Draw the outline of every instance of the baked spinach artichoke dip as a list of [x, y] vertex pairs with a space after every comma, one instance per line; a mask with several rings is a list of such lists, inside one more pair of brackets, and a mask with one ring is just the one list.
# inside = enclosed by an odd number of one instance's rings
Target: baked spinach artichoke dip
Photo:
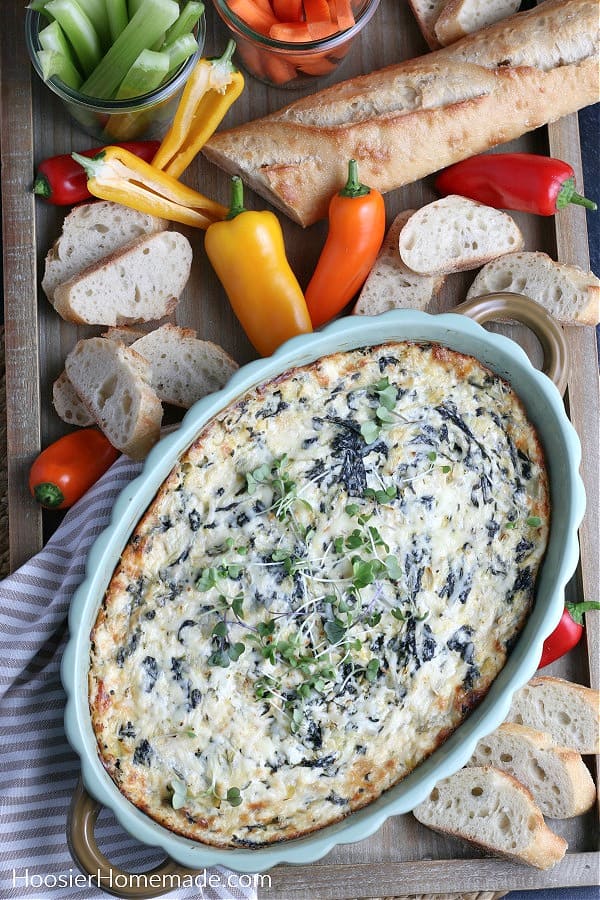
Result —
[[91, 635], [90, 708], [101, 761], [121, 792], [136, 806], [172, 832], [212, 846], [253, 848], [311, 833], [368, 804], [410, 773], [455, 730], [488, 690], [528, 616], [549, 530], [548, 486], [542, 451], [536, 434], [512, 388], [475, 359], [433, 344], [397, 342], [329, 355], [249, 391], [209, 422], [179, 459], [129, 539], [106, 592]]

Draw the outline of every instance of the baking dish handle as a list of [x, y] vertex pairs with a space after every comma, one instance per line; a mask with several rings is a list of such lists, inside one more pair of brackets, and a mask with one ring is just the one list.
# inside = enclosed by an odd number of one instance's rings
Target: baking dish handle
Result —
[[525, 325], [531, 329], [538, 339], [542, 347], [544, 355], [544, 372], [555, 384], [562, 396], [566, 390], [569, 373], [569, 363], [567, 343], [562, 330], [558, 324], [540, 304], [525, 295], [507, 292], [499, 292], [479, 296], [459, 304], [453, 311], [466, 315], [481, 324], [490, 321], [502, 321], [513, 320]]
[[111, 863], [99, 849], [94, 833], [97, 820], [102, 805], [91, 797], [79, 780], [74, 792], [67, 819], [67, 843], [73, 859], [82, 872], [92, 878], [94, 883], [102, 890], [124, 900], [159, 897], [171, 891], [177, 886], [179, 876], [182, 882], [185, 876], [196, 875], [197, 871], [180, 866], [168, 857], [156, 867], [141, 874], [129, 873]]

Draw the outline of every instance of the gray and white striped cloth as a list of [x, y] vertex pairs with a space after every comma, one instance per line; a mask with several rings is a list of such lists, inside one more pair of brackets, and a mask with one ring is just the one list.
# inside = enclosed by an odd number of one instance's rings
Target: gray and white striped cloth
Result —
[[[59, 528], [40, 553], [0, 584], [0, 897], [33, 900], [94, 900], [107, 896], [92, 878], [85, 880], [73, 862], [66, 845], [65, 828], [68, 806], [79, 775], [78, 758], [68, 745], [63, 728], [64, 695], [59, 676], [60, 661], [66, 638], [66, 617], [72, 594], [83, 579], [87, 552], [96, 537], [108, 523], [115, 496], [138, 474], [140, 466], [123, 456], [67, 514]], [[114, 864], [134, 873], [147, 870], [159, 862], [164, 854], [141, 844], [126, 834], [110, 813], [103, 812], [95, 832], [100, 848]], [[230, 898], [253, 900], [258, 895], [251, 876], [239, 876], [222, 868], [201, 871], [193, 886], [174, 889], [168, 896], [180, 900]]]

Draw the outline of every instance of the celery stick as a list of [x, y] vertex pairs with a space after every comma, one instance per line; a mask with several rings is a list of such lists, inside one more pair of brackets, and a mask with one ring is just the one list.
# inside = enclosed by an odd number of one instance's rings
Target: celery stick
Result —
[[64, 33], [56, 20], [38, 32], [38, 37], [41, 47], [45, 51], [54, 51], [59, 53], [68, 58], [72, 58], [72, 51]]
[[195, 53], [198, 47], [197, 43], [193, 35], [189, 33], [179, 38], [168, 46], [162, 52], [168, 55], [169, 62], [168, 65], [167, 79], [171, 77], [178, 68], [191, 56]]
[[51, 0], [47, 4], [46, 8], [59, 23], [74, 49], [77, 58], [85, 74], [90, 74], [98, 64], [101, 58], [102, 54], [99, 38], [89, 18], [74, 0]]
[[123, 79], [143, 49], [151, 47], [158, 38], [178, 18], [179, 6], [175, 0], [145, 0], [123, 31], [82, 86], [82, 93], [101, 98], [113, 98]]
[[48, 13], [45, 7], [50, 0], [31, 0], [31, 1], [26, 8], [35, 12], [37, 12], [46, 17], [48, 20], [53, 21], [52, 15]]
[[128, 0], [129, 19], [132, 19], [137, 12], [145, 0]]
[[121, 33], [126, 27], [129, 20], [126, 0], [105, 0], [111, 37], [111, 41], [114, 43]]
[[176, 40], [187, 33], [191, 33], [202, 14], [204, 10], [204, 4], [195, 0], [188, 0], [181, 12], [177, 20], [168, 30], [165, 37], [165, 50]]
[[161, 84], [167, 74], [169, 62], [168, 55], [150, 50], [145, 48], [139, 55], [125, 76], [116, 94], [116, 100], [122, 100], [140, 96], [153, 90]]
[[77, 1], [92, 23], [100, 39], [103, 50], [107, 50], [111, 44], [111, 37], [106, 6], [104, 0], [77, 0]]
[[53, 77], [60, 79], [63, 83], [77, 91], [81, 83], [81, 76], [73, 64], [69, 56], [66, 56], [55, 50], [42, 50], [38, 52], [38, 57], [42, 71], [43, 77], [46, 81]]

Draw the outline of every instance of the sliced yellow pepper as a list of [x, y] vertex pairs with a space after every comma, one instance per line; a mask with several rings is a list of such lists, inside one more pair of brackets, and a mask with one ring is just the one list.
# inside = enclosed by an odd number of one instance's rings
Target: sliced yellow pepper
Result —
[[243, 184], [238, 175], [232, 178], [232, 202], [226, 221], [214, 223], [207, 231], [205, 237], [205, 248], [210, 261], [223, 286], [234, 311], [252, 344], [261, 355], [267, 356], [288, 339], [296, 335], [312, 332], [312, 325], [302, 290], [287, 260], [281, 226], [276, 215], [269, 211], [246, 211], [243, 206]]
[[227, 208], [185, 185], [172, 176], [141, 159], [122, 147], [110, 146], [91, 159], [72, 152], [72, 157], [83, 166], [88, 176], [87, 188], [90, 194], [101, 199], [113, 201], [146, 213], [201, 229], [207, 229], [212, 223], [224, 219], [227, 214]]
[[234, 41], [230, 40], [223, 55], [217, 59], [202, 59], [197, 63], [186, 84], [172, 124], [165, 136], [152, 162], [153, 166], [177, 178], [183, 173], [221, 122], [229, 108], [241, 93], [244, 87], [244, 76], [232, 65], [231, 58], [236, 46]]

